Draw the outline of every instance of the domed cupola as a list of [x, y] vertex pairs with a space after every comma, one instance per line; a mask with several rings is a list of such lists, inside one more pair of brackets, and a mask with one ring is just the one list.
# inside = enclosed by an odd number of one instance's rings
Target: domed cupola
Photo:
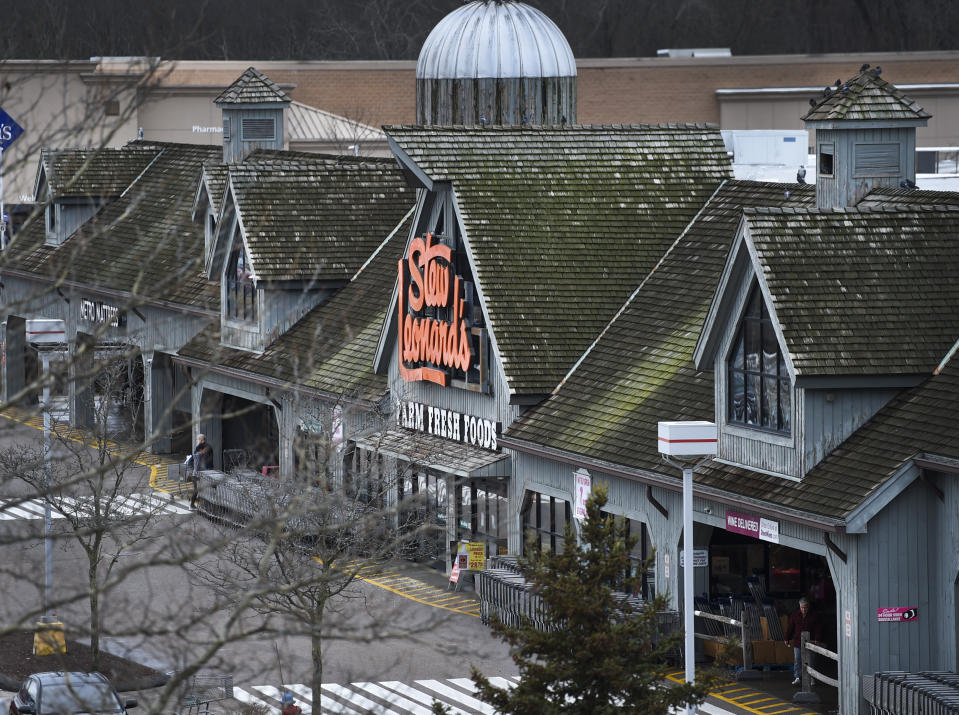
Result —
[[419, 56], [416, 74], [417, 122], [421, 124], [447, 125], [458, 124], [473, 125], [486, 123], [503, 125], [576, 123], [576, 65], [570, 46], [557, 26], [539, 10], [516, 0], [471, 0], [440, 21], [427, 38]]

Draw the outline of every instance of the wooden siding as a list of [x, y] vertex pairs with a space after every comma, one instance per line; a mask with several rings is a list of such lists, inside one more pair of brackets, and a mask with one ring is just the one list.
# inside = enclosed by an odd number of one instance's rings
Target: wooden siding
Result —
[[416, 80], [417, 123], [431, 125], [479, 125], [482, 117], [491, 125], [555, 125], [576, 123], [576, 77], [549, 77], [543, 78], [422, 79]]
[[[934, 492], [920, 481], [915, 481], [893, 502], [870, 521], [868, 533], [862, 537], [858, 575], [861, 639], [869, 646], [861, 655], [861, 672], [870, 673], [880, 670], [944, 670], [952, 664], [942, 658], [941, 641], [951, 640], [951, 634], [942, 632], [948, 596], [945, 582], [949, 576], [937, 561], [938, 543], [944, 535], [942, 529], [956, 530], [955, 514], [946, 515]], [[878, 622], [876, 612], [877, 607], [918, 607], [918, 621], [900, 623]]]
[[804, 408], [802, 473], [811, 469], [869, 419], [899, 392], [895, 389], [811, 390], [802, 390]]
[[269, 289], [265, 288], [257, 294], [263, 298], [260, 323], [262, 333], [265, 337], [263, 344], [263, 348], [291, 328], [300, 318], [312, 309], [326, 300], [333, 294], [334, 290], [307, 290], [299, 289], [291, 290]]
[[56, 232], [47, 231], [47, 244], [52, 245], [60, 245], [82, 225], [92, 218], [98, 209], [98, 204], [92, 201], [86, 202], [76, 202], [60, 200], [53, 203], [48, 210], [55, 210], [57, 214]]
[[[240, 162], [250, 153], [256, 149], [271, 149], [282, 150], [284, 146], [284, 132], [283, 109], [279, 107], [275, 108], [246, 108], [241, 105], [232, 107], [224, 106], [222, 110], [224, 129], [223, 139], [224, 163], [228, 164]], [[273, 120], [275, 127], [275, 135], [273, 140], [249, 141], [243, 141], [242, 123], [244, 119], [264, 119]]]
[[[900, 128], [819, 129], [816, 134], [817, 158], [822, 144], [832, 144], [834, 148], [833, 173], [831, 177], [820, 175], [816, 177], [817, 207], [822, 208], [854, 207], [870, 190], [877, 187], [898, 188], [902, 180], [915, 181], [915, 128]], [[862, 162], [870, 146], [898, 144], [898, 161], [899, 171], [895, 173], [879, 168], [872, 170], [866, 168]], [[857, 158], [860, 167], [857, 173]]]

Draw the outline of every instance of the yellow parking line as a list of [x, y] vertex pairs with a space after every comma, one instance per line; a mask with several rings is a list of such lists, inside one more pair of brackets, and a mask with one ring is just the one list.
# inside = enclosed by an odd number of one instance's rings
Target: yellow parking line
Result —
[[[145, 453], [131, 459], [132, 463], [147, 467], [150, 475], [149, 482], [150, 487], [168, 493], [172, 490], [157, 487], [159, 481], [164, 478], [160, 477], [160, 466], [167, 466], [178, 463], [176, 461], [168, 460], [158, 456]], [[43, 431], [43, 421], [41, 416], [29, 416], [21, 409], [14, 407], [8, 407], [0, 412], [2, 417], [39, 430]], [[70, 428], [57, 435], [92, 448], [99, 446], [98, 442], [92, 441], [88, 434], [78, 429]], [[105, 445], [109, 453], [117, 455], [122, 453], [119, 445], [112, 441], [106, 441]]]

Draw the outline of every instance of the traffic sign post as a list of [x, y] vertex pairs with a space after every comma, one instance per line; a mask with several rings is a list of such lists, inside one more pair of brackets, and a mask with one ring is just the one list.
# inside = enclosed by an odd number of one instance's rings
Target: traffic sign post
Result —
[[7, 241], [6, 235], [7, 217], [5, 210], [3, 187], [3, 152], [23, 133], [24, 129], [4, 111], [0, 108], [0, 249], [5, 248]]

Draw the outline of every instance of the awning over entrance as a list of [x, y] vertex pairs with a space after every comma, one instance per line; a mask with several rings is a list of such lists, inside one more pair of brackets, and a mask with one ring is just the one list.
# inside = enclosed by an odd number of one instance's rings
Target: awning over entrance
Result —
[[429, 468], [467, 478], [502, 477], [511, 475], [511, 461], [506, 454], [488, 451], [435, 436], [395, 428], [356, 439], [357, 446], [368, 451], [396, 458]]

